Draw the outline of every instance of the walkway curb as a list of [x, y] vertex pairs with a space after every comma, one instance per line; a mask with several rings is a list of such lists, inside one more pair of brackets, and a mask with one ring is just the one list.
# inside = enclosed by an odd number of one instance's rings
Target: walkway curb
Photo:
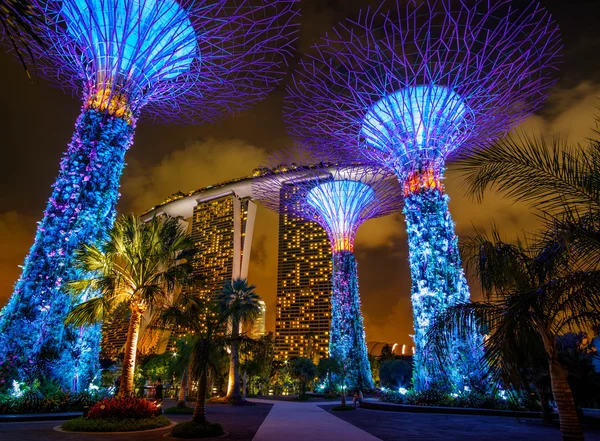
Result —
[[360, 407], [364, 409], [388, 411], [401, 412], [424, 413], [449, 414], [460, 415], [493, 416], [524, 418], [541, 418], [541, 412], [529, 411], [521, 411], [501, 410], [474, 408], [443, 407], [439, 406], [422, 406], [398, 404], [382, 402], [365, 401], [362, 402]]
[[134, 431], [108, 432], [90, 432], [76, 431], [72, 431], [62, 430], [61, 426], [57, 426], [53, 427], [53, 430], [58, 432], [70, 434], [98, 435], [117, 435], [130, 434], [147, 433], [160, 431], [173, 428], [178, 422], [172, 421], [171, 420], [171, 424], [163, 427], [152, 429]]
[[0, 415], [0, 423], [19, 422], [51, 421], [56, 421], [67, 420], [77, 418], [83, 416], [83, 412], [63, 412], [61, 413], [54, 413], [32, 414], [6, 414]]

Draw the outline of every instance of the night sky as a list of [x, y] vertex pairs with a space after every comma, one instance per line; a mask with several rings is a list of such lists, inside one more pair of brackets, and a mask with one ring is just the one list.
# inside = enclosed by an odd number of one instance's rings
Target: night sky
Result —
[[[28, 248], [32, 244], [36, 221], [40, 220], [58, 169], [60, 157], [71, 137], [75, 120], [80, 110], [80, 100], [48, 85], [43, 80], [30, 82], [21, 67], [10, 54], [0, 53], [0, 137], [2, 172], [0, 178], [0, 307], [7, 302]], [[142, 212], [179, 190], [185, 192], [229, 179], [247, 175], [272, 152], [290, 143], [282, 120], [281, 104], [288, 73], [282, 86], [253, 109], [214, 125], [167, 126], [138, 122], [134, 144], [126, 156], [128, 164], [123, 177], [119, 213]], [[541, 0], [542, 4], [552, 13], [560, 25], [564, 41], [564, 62], [559, 75], [560, 79], [541, 112], [525, 121], [519, 129], [536, 134], [568, 136], [572, 141], [581, 141], [592, 135], [594, 116], [600, 114], [600, 0]], [[406, 237], [402, 216], [398, 214], [366, 223], [359, 231], [355, 248], [359, 265], [360, 287], [368, 341], [376, 340], [411, 344], [412, 319]], [[450, 164], [445, 185], [451, 200], [450, 206], [460, 238], [468, 237], [476, 229], [489, 228], [493, 222], [508, 239], [535, 231], [537, 216], [528, 208], [491, 193], [480, 205], [465, 197], [461, 179]], [[277, 216], [262, 207], [258, 213], [249, 278], [267, 304], [267, 329], [274, 330], [277, 253]], [[301, 0], [303, 14], [296, 59], [291, 60], [290, 73], [298, 56], [341, 19], [354, 16], [361, 7], [380, 2], [361, 0]], [[477, 299], [479, 288], [471, 277], [472, 296]]]

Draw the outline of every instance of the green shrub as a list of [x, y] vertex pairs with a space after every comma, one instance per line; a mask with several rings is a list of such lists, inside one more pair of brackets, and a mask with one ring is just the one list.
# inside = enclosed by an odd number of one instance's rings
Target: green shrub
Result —
[[421, 392], [417, 392], [410, 390], [403, 394], [396, 391], [386, 391], [382, 393], [381, 401], [397, 404], [452, 407], [494, 409], [499, 410], [516, 409], [509, 400], [504, 399], [497, 395], [488, 395], [470, 391], [457, 394], [448, 394], [435, 389], [431, 389]]
[[86, 391], [85, 392], [73, 393], [69, 395], [68, 400], [69, 408], [74, 409], [80, 410], [86, 408], [91, 408], [96, 402], [100, 401], [98, 397]]
[[132, 397], [128, 398], [106, 398], [94, 404], [88, 413], [88, 418], [93, 419], [99, 419], [116, 418], [120, 419], [137, 418], [141, 419], [155, 417], [158, 413], [158, 407], [152, 402], [139, 398]]
[[335, 411], [351, 411], [356, 410], [354, 406], [350, 405], [339, 405], [334, 407], [330, 410]]
[[0, 414], [2, 414], [13, 413], [15, 409], [14, 408], [15, 402], [11, 396], [3, 394], [0, 394]]
[[301, 394], [303, 395], [299, 395], [297, 398], [298, 401], [308, 401], [312, 398], [310, 396], [306, 394]]
[[446, 394], [436, 389], [429, 389], [420, 392], [416, 394], [415, 399], [415, 405], [434, 406], [448, 406], [452, 401], [450, 397]]
[[411, 384], [412, 378], [412, 363], [405, 360], [388, 360], [381, 363], [379, 370], [380, 384], [385, 387], [398, 387], [398, 385], [406, 385]]
[[81, 411], [92, 406], [108, 393], [106, 391], [71, 393], [64, 392], [60, 387], [50, 382], [46, 384], [29, 388], [28, 386], [20, 397], [15, 397], [9, 394], [0, 394], [0, 414], [19, 413], [45, 413], [75, 411]]
[[42, 409], [42, 402], [44, 398], [40, 392], [32, 390], [29, 390], [23, 394], [20, 398], [20, 403], [19, 407], [24, 411], [31, 409], [33, 410], [38, 409]]
[[215, 423], [208, 422], [201, 424], [194, 423], [192, 420], [175, 425], [171, 431], [170, 436], [177, 438], [208, 438], [222, 435], [224, 432], [222, 425]]
[[175, 414], [173, 415], [182, 414], [193, 414], [194, 410], [194, 408], [185, 406], [176, 406], [174, 407], [167, 408], [164, 410], [164, 414]]
[[81, 417], [66, 421], [61, 427], [64, 431], [85, 432], [123, 432], [149, 430], [165, 427], [172, 423], [167, 417], [161, 416], [156, 417], [139, 419], [132, 418], [122, 419], [118, 418], [92, 419]]

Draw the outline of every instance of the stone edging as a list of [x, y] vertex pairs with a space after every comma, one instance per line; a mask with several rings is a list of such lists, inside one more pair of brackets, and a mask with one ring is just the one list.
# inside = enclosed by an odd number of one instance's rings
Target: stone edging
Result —
[[53, 427], [53, 430], [63, 433], [72, 434], [100, 435], [117, 435], [130, 434], [147, 433], [170, 429], [177, 424], [175, 421], [171, 421], [171, 424], [160, 428], [136, 431], [114, 432], [89, 432], [73, 431], [69, 431], [61, 429], [61, 426], [57, 426]]
[[360, 408], [375, 410], [403, 412], [422, 413], [452, 414], [459, 415], [495, 416], [526, 418], [541, 418], [541, 412], [529, 411], [521, 411], [501, 410], [474, 408], [442, 407], [440, 406], [427, 406], [407, 405], [382, 402], [362, 401]]
[[6, 414], [0, 415], [0, 423], [25, 422], [61, 421], [66, 420], [77, 418], [83, 416], [83, 412], [58, 412], [56, 413], [26, 414]]
[[[216, 439], [225, 437], [231, 434], [230, 433], [225, 431], [224, 431], [225, 432], [221, 435], [215, 437], [211, 437], [201, 438], [201, 439]], [[163, 438], [174, 440], [180, 440], [187, 439], [185, 438], [178, 438], [169, 436], [169, 433], [163, 435]], [[195, 438], [186, 438], [188, 439], [193, 439]], [[200, 439], [200, 438], [196, 438], [196, 439]]]

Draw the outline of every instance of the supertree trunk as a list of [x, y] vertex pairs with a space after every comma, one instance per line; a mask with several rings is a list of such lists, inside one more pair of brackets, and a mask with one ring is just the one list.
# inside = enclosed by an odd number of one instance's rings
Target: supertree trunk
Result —
[[442, 348], [427, 344], [426, 334], [430, 325], [434, 322], [437, 316], [449, 306], [470, 301], [469, 290], [462, 266], [458, 246], [458, 240], [448, 207], [449, 198], [440, 187], [414, 189], [406, 193], [404, 210], [409, 244], [409, 256], [412, 284], [411, 295], [414, 319], [414, 339], [416, 352], [413, 358], [413, 382], [416, 390], [424, 390], [434, 386], [462, 390], [466, 387], [480, 387], [483, 382], [477, 369], [481, 350], [478, 337], [474, 329], [466, 338], [453, 338], [451, 346]]
[[352, 387], [367, 388], [373, 388], [373, 384], [361, 311], [358, 285], [357, 264], [353, 252], [346, 250], [333, 251], [332, 287], [331, 306], [332, 306], [329, 349], [330, 357], [348, 367], [348, 379]]
[[[8, 304], [3, 310], [0, 320], [0, 361], [10, 356], [18, 359], [16, 374], [17, 379], [49, 377], [59, 381], [65, 388], [86, 387], [97, 371], [99, 340], [98, 326], [82, 330], [64, 326], [64, 319], [75, 303], [64, 284], [79, 276], [73, 266], [75, 251], [83, 243], [89, 243], [100, 239], [103, 231], [111, 227], [114, 222], [119, 183], [124, 164], [124, 155], [132, 141], [134, 124], [101, 111], [84, 108], [76, 123], [75, 132], [61, 163], [59, 175], [53, 186], [53, 191], [35, 236], [35, 241], [25, 261], [20, 279]], [[85, 353], [85, 360], [80, 357]]]

